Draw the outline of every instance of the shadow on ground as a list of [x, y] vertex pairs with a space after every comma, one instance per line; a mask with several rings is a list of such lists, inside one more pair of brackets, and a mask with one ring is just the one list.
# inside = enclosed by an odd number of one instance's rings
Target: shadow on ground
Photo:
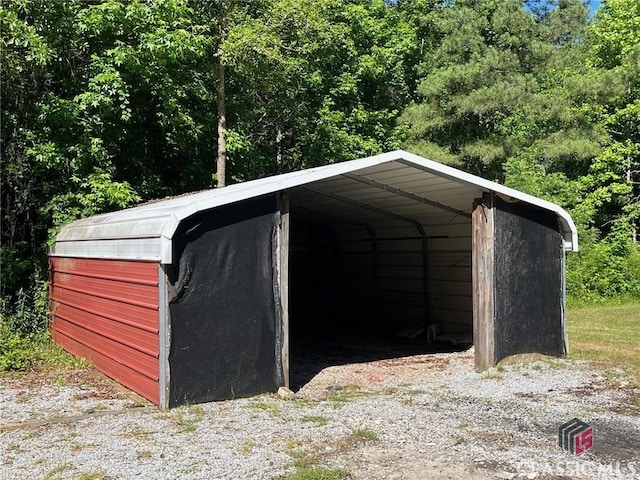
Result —
[[407, 357], [417, 355], [460, 352], [469, 349], [472, 345], [468, 343], [457, 344], [446, 342], [434, 343], [430, 344], [422, 337], [412, 339], [396, 337], [392, 338], [367, 338], [348, 336], [336, 337], [315, 338], [307, 337], [299, 338], [293, 337], [290, 347], [290, 388], [295, 392], [299, 390], [325, 368], [332, 366], [373, 362], [382, 360]]

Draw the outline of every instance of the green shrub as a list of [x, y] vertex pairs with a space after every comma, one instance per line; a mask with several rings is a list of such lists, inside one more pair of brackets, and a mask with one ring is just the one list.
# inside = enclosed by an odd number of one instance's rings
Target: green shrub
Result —
[[581, 236], [580, 251], [576, 253], [569, 253], [567, 257], [567, 288], [570, 303], [601, 303], [614, 298], [640, 298], [640, 245], [631, 242], [614, 238], [606, 238], [599, 241], [595, 240], [587, 233]]
[[27, 370], [32, 362], [32, 352], [31, 343], [28, 339], [10, 331], [5, 322], [0, 323], [0, 371], [22, 371]]
[[47, 335], [48, 317], [48, 284], [37, 271], [32, 277], [32, 287], [26, 290], [22, 288], [18, 291], [13, 300], [5, 297], [0, 304], [0, 371], [25, 371], [40, 361], [44, 350], [43, 345], [50, 342]]

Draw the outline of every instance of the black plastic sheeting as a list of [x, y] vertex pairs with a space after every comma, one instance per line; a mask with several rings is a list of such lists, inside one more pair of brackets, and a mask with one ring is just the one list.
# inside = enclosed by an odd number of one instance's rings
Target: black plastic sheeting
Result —
[[196, 403], [251, 395], [277, 389], [282, 383], [283, 374], [280, 358], [276, 355], [281, 339], [279, 303], [274, 281], [275, 231], [279, 223], [278, 202], [273, 196], [227, 206], [217, 210], [199, 213], [180, 226], [175, 238], [174, 265], [168, 276], [173, 289], [169, 306], [171, 322], [171, 342], [169, 358], [170, 380], [169, 405], [173, 406], [186, 403]]
[[520, 203], [508, 203], [496, 197], [494, 222], [495, 228], [495, 354], [496, 362], [512, 354], [535, 352], [562, 357], [566, 352], [564, 340], [563, 311], [563, 242], [555, 214]]

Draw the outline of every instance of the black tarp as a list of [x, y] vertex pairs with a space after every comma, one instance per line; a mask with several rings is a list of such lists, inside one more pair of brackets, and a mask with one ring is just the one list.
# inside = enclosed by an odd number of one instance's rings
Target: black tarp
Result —
[[233, 398], [274, 390], [282, 384], [282, 365], [276, 353], [281, 341], [280, 335], [277, 290], [274, 283], [275, 231], [279, 223], [278, 203], [275, 197], [266, 197], [199, 213], [180, 226], [174, 241], [174, 263], [168, 277], [174, 289], [170, 302], [171, 342], [169, 358], [170, 380], [170, 406]]
[[565, 355], [563, 316], [563, 244], [556, 217], [554, 213], [520, 203], [508, 203], [496, 197], [494, 221], [495, 229], [495, 355], [496, 362], [512, 354], [535, 352], [558, 356]]

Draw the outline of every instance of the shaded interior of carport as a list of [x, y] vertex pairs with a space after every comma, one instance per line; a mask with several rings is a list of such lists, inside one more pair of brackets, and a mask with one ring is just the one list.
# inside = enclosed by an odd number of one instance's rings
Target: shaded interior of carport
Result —
[[289, 190], [285, 194], [289, 215], [289, 335], [291, 358], [291, 383], [294, 388], [307, 380], [304, 373], [298, 374], [298, 363], [315, 349], [325, 361], [364, 361], [419, 352], [458, 350], [471, 346], [473, 325], [471, 256], [472, 252], [471, 212], [474, 199], [467, 186], [434, 175], [428, 176], [412, 167], [395, 163], [377, 166], [360, 173], [348, 173]]

